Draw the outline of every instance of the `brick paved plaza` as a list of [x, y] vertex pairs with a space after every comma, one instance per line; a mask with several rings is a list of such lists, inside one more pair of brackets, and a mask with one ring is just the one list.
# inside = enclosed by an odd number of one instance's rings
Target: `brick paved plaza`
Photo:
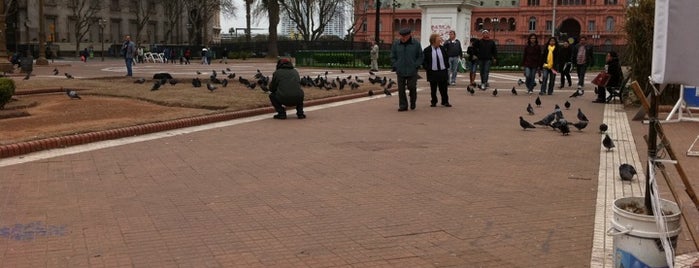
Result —
[[[470, 96], [464, 89], [467, 77], [460, 75], [456, 86], [450, 87], [450, 107], [429, 107], [429, 88], [424, 80], [419, 82], [418, 105], [415, 111], [399, 112], [397, 96], [375, 96], [307, 108], [307, 120], [274, 120], [267, 114], [219, 123], [0, 159], [0, 267], [611, 267], [608, 242], [593, 239], [609, 218], [597, 210], [600, 191], [611, 191], [607, 196], [638, 195], [638, 190], [617, 193], [600, 185], [619, 180], [614, 173], [601, 172], [600, 159], [611, 158], [620, 151], [604, 152], [597, 126], [602, 122], [613, 122], [610, 132], [618, 146], [622, 143], [636, 163], [645, 163], [647, 154], [643, 138], [648, 126], [629, 119], [638, 108], [626, 110], [619, 104], [595, 104], [591, 86], [581, 98], [569, 99], [572, 87], [541, 98], [543, 104], [532, 117], [526, 114], [525, 107], [537, 96], [508, 93], [521, 74], [492, 72], [491, 85], [501, 90], [496, 98], [490, 90]], [[524, 131], [518, 125], [519, 115], [534, 123], [567, 100], [573, 105], [562, 113], [573, 122], [579, 107], [591, 122], [581, 133], [574, 129], [568, 137], [545, 127]], [[683, 154], [699, 132], [699, 124], [686, 122], [664, 125], [691, 181], [697, 183], [698, 159]], [[61, 61], [62, 68], [83, 77], [124, 75], [122, 61], [110, 60], [103, 62]], [[226, 68], [216, 62], [216, 66], [147, 64], [135, 66], [134, 75], [149, 77], [162, 70], [186, 77], [194, 71]], [[685, 267], [696, 259], [693, 240], [684, 224], [677, 250]], [[234, 72], [254, 74], [256, 68], [272, 73], [274, 62], [230, 62]], [[50, 76], [51, 67], [35, 67], [36, 76]], [[695, 212], [685, 215], [695, 229], [699, 219]], [[300, 68], [300, 74], [317, 74], [326, 70]], [[367, 70], [345, 70], [361, 77], [369, 76]], [[679, 203], [694, 208], [683, 191]], [[664, 198], [675, 200], [664, 185], [660, 186]], [[593, 247], [604, 260], [594, 260]], [[394, 78], [394, 73], [383, 71], [379, 74]], [[672, 183], [682, 183], [675, 174]], [[670, 175], [677, 173], [668, 165]]]

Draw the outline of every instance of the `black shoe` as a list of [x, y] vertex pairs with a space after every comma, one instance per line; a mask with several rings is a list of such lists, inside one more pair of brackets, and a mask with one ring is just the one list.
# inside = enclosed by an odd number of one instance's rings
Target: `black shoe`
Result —
[[598, 100], [600, 99], [592, 101], [594, 103], [606, 103], [606, 101], [604, 100]]
[[305, 119], [306, 117], [306, 115], [304, 114], [298, 114], [297, 117], [299, 119]]
[[399, 108], [398, 110], [399, 112], [406, 111], [407, 111], [407, 108]]
[[282, 114], [277, 114], [273, 116], [274, 119], [278, 119], [282, 120], [287, 118], [287, 116]]
[[560, 88], [558, 89], [562, 89], [564, 86], [564, 85], [562, 85], [558, 87]]
[[436, 103], [433, 103], [429, 106], [432, 107], [436, 107]]
[[416, 108], [416, 104], [415, 103], [411, 103], [410, 108], [411, 110], [415, 110]]
[[448, 103], [444, 104], [442, 104], [443, 106], [448, 107], [452, 107], [452, 105]]

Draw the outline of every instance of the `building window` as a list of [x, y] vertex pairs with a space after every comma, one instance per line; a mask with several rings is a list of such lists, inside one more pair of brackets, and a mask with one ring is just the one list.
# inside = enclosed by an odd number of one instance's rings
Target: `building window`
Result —
[[500, 1], [495, 1], [495, 5], [498, 6], [500, 5]]
[[618, 0], [604, 0], [604, 4], [607, 5], [616, 5], [618, 4]]
[[120, 8], [119, 0], [111, 0], [110, 3], [110, 10], [113, 11], [118, 11], [122, 10]]
[[536, 29], [536, 24], [537, 22], [535, 17], [530, 17], [529, 22], [529, 23], [528, 27], [529, 31], [535, 31]]
[[482, 31], [484, 26], [483, 23], [483, 19], [479, 18], [476, 21], [475, 25], [473, 26], [475, 26], [475, 30], [478, 31]]
[[553, 29], [553, 25], [552, 21], [548, 20], [544, 23], [546, 24], [545, 29], [546, 27], [546, 31], [551, 31]]
[[508, 31], [514, 31], [516, 30], [516, 26], [515, 19], [513, 18], [509, 18], [507, 22], [508, 24]]
[[516, 6], [516, 1], [511, 1], [511, 5], [514, 6]]
[[586, 1], [584, 0], [557, 0], [558, 5], [568, 5], [566, 6], [575, 5], [585, 5], [586, 3]]
[[368, 29], [367, 22], [365, 21], [363, 21], [362, 26], [362, 30], [363, 32], [367, 32], [367, 27]]
[[614, 18], [610, 16], [606, 18], [605, 30], [608, 32], [610, 32], [614, 31]]
[[540, 4], [540, 0], [527, 0], [527, 5], [530, 6], [539, 6]]
[[596, 31], [596, 25], [594, 20], [590, 20], [589, 22], [588, 20], [588, 31], [592, 32]]

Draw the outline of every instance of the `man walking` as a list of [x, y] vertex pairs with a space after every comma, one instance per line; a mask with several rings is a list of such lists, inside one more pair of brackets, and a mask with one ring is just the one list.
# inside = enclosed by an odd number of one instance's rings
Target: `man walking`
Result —
[[491, 38], [488, 30], [482, 30], [482, 37], [477, 44], [478, 58], [480, 64], [481, 90], [485, 90], [489, 86], [488, 82], [489, 76], [489, 71], [491, 64], [497, 64], [497, 48], [495, 42]]
[[587, 67], [592, 65], [593, 61], [593, 50], [592, 46], [586, 44], [586, 37], [581, 36], [578, 43], [573, 50], [574, 64], [575, 62], [577, 72], [578, 80], [578, 89], [582, 89], [584, 86], [584, 80], [586, 73]]
[[136, 50], [135, 48], [135, 44], [131, 41], [131, 39], [130, 35], [126, 35], [124, 43], [122, 47], [122, 51], [124, 55], [127, 72], [126, 76], [131, 77], [133, 76], [132, 71], [133, 58]]
[[447, 54], [449, 58], [448, 60], [449, 64], [449, 82], [451, 85], [455, 85], [457, 75], [459, 66], [459, 60], [461, 59], [463, 52], [462, 47], [459, 40], [456, 38], [455, 31], [451, 30], [449, 33], [449, 40], [445, 41], [443, 46], [447, 49]]
[[409, 91], [410, 101], [410, 107], [413, 111], [416, 107], [417, 89], [416, 85], [418, 76], [418, 69], [422, 64], [424, 57], [420, 42], [411, 37], [411, 29], [407, 28], [399, 30], [400, 38], [393, 43], [391, 50], [391, 60], [392, 66], [396, 72], [399, 97], [399, 107], [398, 111], [407, 111], [408, 107], [408, 102], [406, 94], [406, 86]]

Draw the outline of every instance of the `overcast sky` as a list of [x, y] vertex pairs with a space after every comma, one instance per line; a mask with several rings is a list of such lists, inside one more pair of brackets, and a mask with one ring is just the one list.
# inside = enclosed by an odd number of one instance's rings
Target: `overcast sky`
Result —
[[[232, 27], [239, 28], [246, 28], [245, 17], [245, 7], [244, 0], [233, 0], [238, 10], [235, 18], [233, 17], [221, 14], [221, 28], [223, 33], [228, 33], [228, 29]], [[261, 16], [256, 18], [258, 22], [254, 19], [251, 22], [251, 28], [268, 28], [269, 23], [266, 16]], [[255, 33], [260, 31], [251, 31]], [[267, 32], [266, 30], [263, 32]]]

